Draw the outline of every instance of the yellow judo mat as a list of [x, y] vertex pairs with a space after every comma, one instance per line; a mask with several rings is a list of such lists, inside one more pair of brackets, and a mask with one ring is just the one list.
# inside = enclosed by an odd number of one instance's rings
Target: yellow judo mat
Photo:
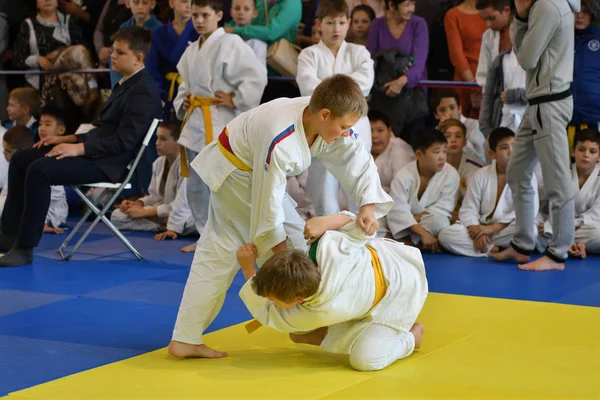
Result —
[[482, 399], [505, 398], [537, 399], [580, 398], [600, 398], [600, 308], [452, 295], [433, 293], [429, 298], [419, 319], [426, 326], [423, 347], [410, 357], [380, 372], [362, 373], [350, 370], [346, 356], [330, 355], [313, 346], [295, 345], [284, 335], [263, 327], [249, 336], [241, 324], [205, 336], [207, 344], [229, 352], [229, 358], [214, 360], [177, 360], [169, 357], [164, 349], [80, 373], [11, 394], [6, 400], [159, 399], [363, 399], [477, 398]]

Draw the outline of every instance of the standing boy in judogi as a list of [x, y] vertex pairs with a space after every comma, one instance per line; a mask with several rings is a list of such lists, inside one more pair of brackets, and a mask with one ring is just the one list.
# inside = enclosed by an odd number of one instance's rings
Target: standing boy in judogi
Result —
[[[192, 0], [192, 19], [194, 27], [200, 36], [199, 40], [188, 46], [177, 66], [182, 81], [174, 105], [177, 117], [183, 121], [181, 136], [178, 142], [185, 150], [181, 152], [182, 175], [189, 178], [187, 188], [188, 202], [195, 220], [197, 230], [201, 235], [208, 217], [208, 203], [210, 192], [208, 186], [203, 182], [195, 171], [189, 168], [189, 164], [204, 147], [210, 143], [234, 117], [259, 105], [262, 94], [267, 83], [267, 71], [265, 65], [258, 60], [250, 47], [246, 45], [239, 36], [227, 33], [217, 26], [223, 15], [223, 3], [219, 0]], [[193, 251], [195, 243], [181, 250]]]
[[[342, 73], [351, 76], [359, 86], [365, 97], [369, 94], [374, 80], [373, 61], [368, 50], [364, 46], [345, 42], [345, 39], [350, 25], [348, 5], [345, 0], [322, 0], [317, 7], [317, 13], [318, 23], [321, 27], [322, 39], [318, 44], [308, 47], [301, 52], [298, 59], [298, 70], [296, 79], [302, 96], [310, 96], [321, 81], [337, 73]], [[339, 183], [327, 170], [323, 164], [316, 160], [310, 166], [308, 180], [316, 216], [340, 212], [338, 195]], [[370, 127], [368, 119], [365, 115], [353, 129], [369, 151], [371, 147]]]
[[392, 182], [391, 195], [395, 203], [387, 216], [387, 221], [392, 237], [397, 240], [403, 239], [407, 244], [418, 245], [425, 250], [436, 252], [440, 250], [437, 237], [441, 230], [450, 224], [451, 214], [455, 207], [460, 178], [456, 170], [446, 162], [447, 158], [447, 140], [440, 131], [425, 129], [415, 137], [413, 145], [416, 154], [417, 160], [410, 163], [400, 170]]
[[[575, 212], [575, 223], [574, 242], [569, 251], [569, 255], [584, 258], [591, 253], [600, 253], [600, 163], [600, 134], [592, 128], [577, 132], [574, 137], [573, 153], [575, 161], [571, 169], [572, 182], [579, 190], [574, 202]], [[543, 233], [546, 244], [551, 240], [553, 233], [553, 226], [551, 218], [545, 222]]]
[[173, 102], [178, 92], [179, 85], [182, 81], [181, 77], [177, 71], [177, 65], [187, 47], [198, 40], [199, 36], [194, 27], [191, 17], [191, 0], [168, 0], [173, 12], [173, 19], [153, 31], [152, 44], [146, 63], [146, 68], [156, 82], [163, 104], [163, 120], [175, 119], [173, 107]]
[[244, 113], [229, 123], [215, 142], [205, 147], [191, 165], [211, 189], [208, 221], [197, 247], [179, 311], [169, 351], [174, 356], [217, 358], [227, 355], [203, 345], [202, 334], [219, 312], [229, 286], [238, 270], [235, 253], [245, 243], [253, 243], [257, 248], [260, 264], [274, 253], [291, 246], [303, 250], [306, 242], [303, 236], [304, 222], [299, 216], [286, 192], [286, 176], [297, 176], [307, 169], [314, 157], [320, 159], [340, 182], [346, 193], [360, 208], [357, 220], [362, 230], [371, 235], [377, 230], [377, 220], [391, 209], [392, 200], [382, 189], [374, 162], [361, 141], [351, 134], [350, 129], [367, 112], [368, 106], [361, 90], [352, 78], [344, 75], [336, 75], [321, 82], [310, 98], [277, 99]]
[[[443, 229], [439, 236], [439, 242], [444, 249], [459, 255], [474, 257], [484, 257], [490, 253], [497, 253], [500, 249], [508, 246], [516, 231], [514, 207], [510, 188], [506, 183], [506, 169], [512, 153], [514, 144], [514, 132], [506, 128], [496, 128], [489, 137], [491, 164], [480, 169], [474, 174], [467, 188], [466, 194], [459, 212], [459, 222]], [[537, 192], [537, 183], [534, 176], [534, 187]]]
[[[517, 12], [513, 26], [516, 55], [520, 66], [527, 72], [526, 94], [529, 102], [515, 138], [515, 149], [508, 168], [507, 178], [512, 190], [516, 214], [517, 232], [509, 248], [492, 256], [498, 260], [515, 260], [520, 263], [519, 268], [525, 270], [562, 270], [574, 240], [573, 226], [575, 217], [574, 200], [578, 190], [571, 180], [568, 139], [565, 133], [573, 111], [573, 102], [570, 87], [573, 76], [574, 52], [574, 12], [579, 11], [579, 0], [515, 0]], [[539, 158], [544, 184], [551, 207], [553, 230], [552, 240], [544, 256], [530, 263], [530, 253], [536, 248], [536, 232], [530, 229], [536, 218], [534, 211], [535, 203], [532, 175]]]
[[353, 214], [346, 212], [307, 220], [305, 234], [312, 242], [308, 254], [295, 250], [274, 254], [257, 273], [255, 266], [256, 254], [253, 244], [246, 244], [238, 252], [238, 260], [247, 281], [240, 291], [240, 296], [258, 323], [278, 331], [288, 333], [294, 342], [319, 346], [328, 352], [348, 355], [351, 367], [360, 371], [382, 370], [397, 360], [410, 356], [421, 344], [424, 332], [422, 324], [415, 322], [424, 304], [428, 289], [423, 260], [418, 249], [399, 243], [366, 235], [356, 224]]

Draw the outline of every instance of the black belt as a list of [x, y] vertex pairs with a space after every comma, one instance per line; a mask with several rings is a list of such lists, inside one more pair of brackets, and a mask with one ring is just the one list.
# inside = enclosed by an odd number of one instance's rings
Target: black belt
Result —
[[571, 96], [572, 94], [570, 87], [569, 89], [559, 93], [540, 96], [532, 99], [529, 99], [528, 102], [529, 105], [535, 105], [545, 103], [553, 102], [565, 99]]

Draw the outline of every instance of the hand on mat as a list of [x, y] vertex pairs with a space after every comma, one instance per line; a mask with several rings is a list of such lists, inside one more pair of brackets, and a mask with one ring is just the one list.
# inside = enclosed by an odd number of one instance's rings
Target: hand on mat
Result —
[[362, 206], [356, 219], [359, 226], [366, 234], [370, 236], [375, 234], [378, 230], [379, 226], [378, 222], [374, 215], [375, 209], [375, 204], [367, 204]]
[[56, 157], [57, 160], [70, 157], [78, 157], [84, 155], [84, 149], [83, 144], [73, 144], [63, 143], [55, 146], [46, 154], [46, 157]]
[[167, 239], [168, 238], [174, 240], [178, 238], [178, 234], [176, 232], [169, 230], [166, 231], [161, 233], [160, 233], [154, 236], [153, 239], [158, 241], [162, 241]]
[[585, 244], [583, 243], [574, 243], [569, 251], [569, 256], [583, 258], [581, 259], [585, 259], [587, 255], [586, 253]]
[[425, 233], [421, 238], [422, 246], [424, 250], [427, 250], [433, 252], [431, 253], [436, 253], [440, 252], [439, 242], [438, 242], [437, 238], [429, 233]]
[[238, 262], [243, 269], [247, 269], [252, 268], [253, 270], [257, 257], [257, 249], [255, 245], [251, 243], [246, 243], [241, 246], [236, 255]]
[[215, 96], [212, 102], [212, 103], [218, 107], [221, 106], [227, 107], [233, 109], [237, 108], [236, 107], [233, 102], [233, 99], [235, 95], [233, 92], [229, 93], [226, 93], [220, 90], [215, 92]]
[[43, 231], [43, 233], [63, 234], [64, 234], [64, 231], [61, 229], [56, 227], [52, 227], [46, 224], [44, 224]]
[[477, 239], [473, 240], [473, 247], [480, 253], [487, 254], [488, 252], [488, 245], [491, 244], [491, 240], [489, 236], [487, 235], [482, 235], [477, 238]]
[[191, 106], [191, 93], [189, 92], [188, 91], [185, 95], [182, 106], [184, 110], [185, 111], [187, 112]]

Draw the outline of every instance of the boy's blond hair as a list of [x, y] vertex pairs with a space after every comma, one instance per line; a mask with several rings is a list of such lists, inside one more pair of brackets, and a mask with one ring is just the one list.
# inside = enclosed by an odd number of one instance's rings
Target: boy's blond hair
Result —
[[450, 118], [440, 123], [437, 129], [443, 133], [445, 133], [449, 127], [458, 127], [462, 131], [464, 136], [466, 136], [467, 130], [466, 126], [460, 121], [455, 119]]
[[349, 113], [355, 114], [361, 117], [366, 116], [368, 112], [368, 105], [366, 99], [357, 83], [349, 76], [341, 74], [335, 74], [321, 82], [315, 89], [311, 97], [309, 106], [312, 113], [317, 113], [324, 109], [330, 110], [334, 117], [342, 117]]
[[321, 273], [319, 268], [305, 253], [298, 250], [287, 250], [276, 253], [264, 263], [264, 264], [257, 272], [252, 281], [252, 287], [255, 293], [262, 297], [271, 297], [283, 302], [292, 303], [299, 297], [306, 298], [310, 297], [316, 293], [319, 287], [321, 280]]
[[9, 98], [15, 100], [23, 107], [28, 107], [30, 115], [37, 115], [40, 105], [41, 101], [40, 97], [38, 93], [35, 89], [31, 88], [24, 87], [22, 88], [17, 88], [12, 90], [9, 95]]
[[329, 17], [334, 18], [340, 16], [349, 17], [349, 9], [346, 0], [322, 0], [317, 7], [316, 15], [318, 19], [322, 21], [325, 17]]

